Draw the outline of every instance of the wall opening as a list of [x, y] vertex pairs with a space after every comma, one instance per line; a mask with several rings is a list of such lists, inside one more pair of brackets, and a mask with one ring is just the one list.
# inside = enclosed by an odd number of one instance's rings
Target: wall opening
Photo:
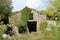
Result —
[[30, 13], [30, 19], [28, 20], [33, 20], [33, 13]]
[[31, 33], [32, 32], [36, 32], [37, 30], [37, 22], [35, 21], [28, 21], [27, 23], [29, 32]]

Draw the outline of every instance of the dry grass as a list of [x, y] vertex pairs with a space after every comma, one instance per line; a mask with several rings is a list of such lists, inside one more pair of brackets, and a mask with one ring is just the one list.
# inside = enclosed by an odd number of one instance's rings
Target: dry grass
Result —
[[[60, 40], [60, 38], [59, 34], [52, 31], [48, 31], [50, 32], [33, 32], [29, 34], [20, 34], [20, 36], [19, 40]], [[16, 37], [17, 38], [15, 35], [14, 39]]]

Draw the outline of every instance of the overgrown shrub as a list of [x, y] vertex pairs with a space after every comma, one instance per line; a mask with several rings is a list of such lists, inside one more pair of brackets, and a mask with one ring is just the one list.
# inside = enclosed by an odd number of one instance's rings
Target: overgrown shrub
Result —
[[0, 25], [0, 35], [1, 37], [3, 33], [4, 34], [6, 31], [7, 30], [6, 25]]
[[21, 24], [23, 24], [23, 26], [27, 27], [27, 22], [30, 18], [30, 14], [32, 9], [31, 9], [27, 7], [25, 7], [25, 8], [21, 10]]
[[[16, 13], [16, 14], [11, 16], [10, 19], [11, 22], [10, 22], [11, 25], [15, 25], [17, 28], [19, 24], [20, 25], [21, 20], [20, 17], [20, 13]], [[12, 20], [13, 21], [11, 21], [11, 20]]]
[[60, 38], [59, 34], [60, 36], [60, 27], [56, 26], [52, 24], [50, 24], [50, 27], [52, 31], [46, 31], [46, 35], [44, 36], [47, 36], [47, 40], [59, 40]]
[[0, 25], [0, 40], [6, 40], [8, 39], [3, 39], [2, 35], [6, 32], [7, 28], [6, 25]]
[[45, 30], [47, 26], [47, 22], [45, 21], [40, 23], [40, 28], [39, 26], [40, 30], [41, 31]]
[[26, 27], [22, 25], [21, 25], [17, 28], [19, 28], [19, 33], [25, 33], [26, 31]]

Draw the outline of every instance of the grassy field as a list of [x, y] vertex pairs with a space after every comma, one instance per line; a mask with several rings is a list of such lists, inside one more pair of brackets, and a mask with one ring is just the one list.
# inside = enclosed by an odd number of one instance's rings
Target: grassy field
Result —
[[60, 35], [59, 37], [60, 34], [52, 31], [48, 31], [50, 32], [33, 32], [29, 34], [20, 34], [20, 38], [17, 38], [17, 36], [14, 36], [14, 39], [23, 40], [60, 40]]
[[0, 25], [0, 40], [60, 40], [60, 27], [55, 27], [51, 25], [51, 30], [44, 30], [37, 32], [28, 33], [20, 34], [13, 34], [15, 35], [11, 36], [11, 39], [7, 38], [3, 38], [2, 36], [6, 30], [6, 25]]

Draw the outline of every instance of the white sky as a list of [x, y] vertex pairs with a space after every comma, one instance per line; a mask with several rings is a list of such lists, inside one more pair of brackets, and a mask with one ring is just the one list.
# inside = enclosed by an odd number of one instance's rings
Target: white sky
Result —
[[30, 7], [31, 8], [35, 8], [33, 9], [39, 10], [46, 9], [49, 4], [48, 0], [13, 0], [13, 7], [14, 7], [13, 11], [18, 11], [22, 9], [26, 6]]

